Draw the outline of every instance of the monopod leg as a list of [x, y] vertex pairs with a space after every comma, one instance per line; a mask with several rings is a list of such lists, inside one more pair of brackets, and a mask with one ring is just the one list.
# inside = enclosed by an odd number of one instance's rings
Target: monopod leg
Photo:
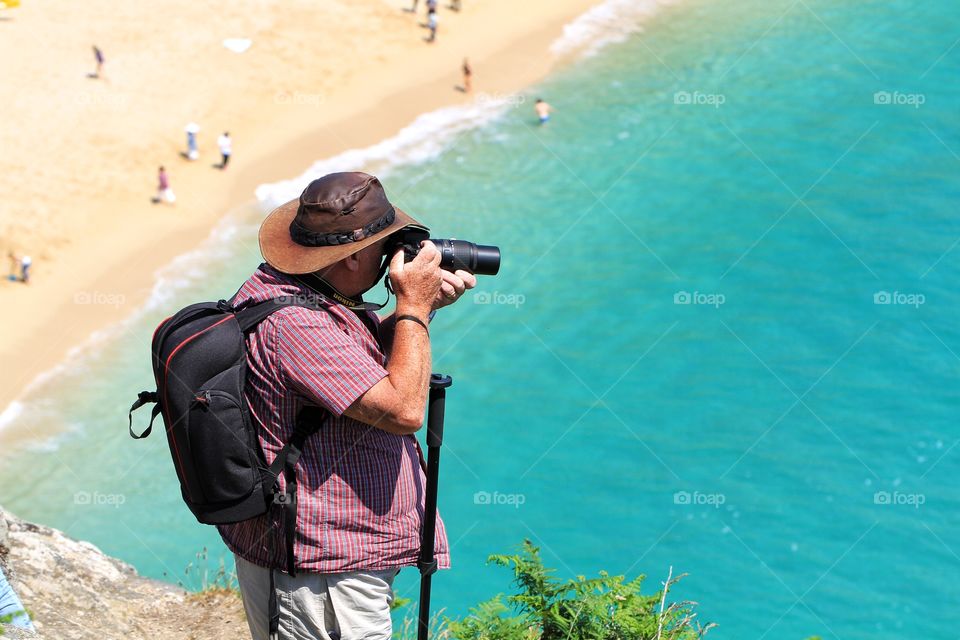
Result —
[[422, 531], [420, 556], [418, 564], [421, 574], [420, 607], [418, 625], [418, 640], [427, 640], [430, 617], [430, 600], [432, 575], [437, 569], [437, 563], [434, 556], [437, 510], [437, 496], [440, 449], [442, 444], [446, 388], [452, 384], [451, 377], [440, 374], [431, 374], [427, 418], [427, 443], [428, 447], [424, 518]]

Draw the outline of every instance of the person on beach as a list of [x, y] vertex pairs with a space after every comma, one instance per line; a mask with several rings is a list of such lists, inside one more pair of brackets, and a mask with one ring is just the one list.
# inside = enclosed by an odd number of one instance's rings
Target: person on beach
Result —
[[190, 161], [197, 160], [199, 156], [197, 141], [197, 135], [200, 129], [199, 125], [193, 122], [192, 122], [187, 125], [185, 129], [187, 140], [187, 151], [185, 157]]
[[218, 139], [218, 145], [222, 158], [221, 164], [219, 166], [220, 170], [225, 170], [229, 162], [232, 151], [232, 140], [229, 133], [225, 131]]
[[435, 7], [428, 10], [427, 22], [427, 26], [430, 31], [430, 34], [426, 41], [433, 43], [436, 39], [436, 35], [438, 24], [438, 19]]
[[104, 56], [101, 50], [94, 44], [92, 48], [95, 57], [96, 67], [96, 71], [89, 77], [94, 78], [100, 78], [102, 74], [103, 67], [105, 60]]
[[25, 284], [29, 284], [30, 276], [30, 269], [32, 265], [32, 258], [28, 255], [24, 255], [26, 256], [21, 257], [20, 263], [21, 271], [20, 281]]
[[[276, 311], [247, 334], [247, 378], [245, 395], [268, 466], [292, 435], [299, 415], [322, 424], [321, 430], [308, 437], [298, 464], [298, 521], [294, 549], [295, 577], [285, 573], [285, 531], [275, 531], [274, 513], [217, 528], [236, 559], [237, 577], [252, 639], [266, 640], [271, 628], [270, 604], [278, 603], [279, 621], [274, 617], [281, 640], [308, 638], [390, 640], [392, 584], [401, 567], [417, 566], [424, 508], [425, 474], [422, 453], [414, 435], [422, 426], [431, 368], [429, 321], [433, 311], [454, 303], [477, 284], [474, 274], [441, 270], [438, 248], [426, 240], [416, 257], [405, 263], [403, 250], [387, 251], [390, 235], [420, 223], [390, 203], [378, 178], [361, 172], [333, 173], [310, 182], [299, 197], [270, 212], [259, 230], [259, 244], [264, 261], [231, 299], [231, 305], [246, 305], [289, 295], [310, 302], [310, 308], [289, 306]], [[396, 312], [382, 318], [364, 306], [362, 295], [381, 280], [386, 266], [396, 295]], [[435, 553], [441, 570], [450, 567], [449, 544], [442, 520], [438, 514]], [[278, 544], [267, 543], [271, 530]], [[299, 414], [307, 406], [314, 413]]]
[[166, 202], [170, 204], [174, 204], [176, 200], [175, 194], [170, 186], [169, 178], [164, 166], [160, 166], [158, 170], [158, 180], [157, 193], [153, 200], [154, 203]]
[[467, 58], [464, 58], [462, 66], [463, 80], [464, 92], [468, 94], [472, 92], [472, 69]]
[[539, 124], [542, 125], [549, 121], [553, 108], [551, 105], [540, 98], [537, 98], [534, 107], [537, 116], [539, 120]]
[[451, 10], [459, 12], [461, 9], [461, 0], [451, 0], [450, 7]]

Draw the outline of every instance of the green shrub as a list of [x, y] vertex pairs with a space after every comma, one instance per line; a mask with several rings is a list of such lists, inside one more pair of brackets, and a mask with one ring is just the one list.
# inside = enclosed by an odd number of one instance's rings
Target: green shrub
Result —
[[[599, 577], [588, 579], [583, 576], [562, 581], [553, 576], [555, 571], [544, 566], [539, 549], [529, 540], [525, 540], [518, 555], [492, 555], [488, 560], [499, 566], [512, 569], [519, 593], [505, 598], [517, 613], [512, 617], [499, 596], [471, 610], [471, 614], [462, 620], [448, 622], [452, 637], [462, 640], [648, 640], [689, 640], [702, 637], [712, 625], [701, 627], [694, 611], [694, 603], [684, 602], [665, 605], [665, 592], [645, 596], [640, 592], [645, 576], [641, 575], [629, 581], [623, 576], [613, 576], [601, 571]], [[684, 576], [669, 577], [665, 585], [666, 591]]]
[[[512, 570], [519, 593], [508, 596], [500, 594], [472, 609], [469, 615], [459, 620], [433, 618], [430, 638], [438, 640], [449, 638], [469, 640], [689, 640], [701, 638], [712, 625], [701, 626], [697, 620], [692, 601], [666, 604], [666, 592], [645, 596], [641, 592], [644, 575], [627, 582], [623, 576], [610, 576], [602, 571], [597, 578], [589, 579], [582, 576], [564, 581], [553, 578], [554, 570], [544, 566], [538, 548], [526, 539], [517, 555], [492, 555], [489, 562]], [[409, 614], [395, 636], [403, 640], [416, 638], [416, 619]], [[668, 577], [665, 587], [667, 592], [682, 576]]]

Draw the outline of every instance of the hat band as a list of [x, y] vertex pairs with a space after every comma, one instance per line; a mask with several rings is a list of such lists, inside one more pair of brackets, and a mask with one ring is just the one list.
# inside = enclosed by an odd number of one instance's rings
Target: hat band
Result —
[[391, 206], [385, 215], [377, 220], [353, 231], [326, 233], [312, 231], [299, 223], [296, 216], [290, 224], [290, 234], [293, 241], [299, 245], [311, 247], [336, 246], [356, 242], [369, 237], [390, 226], [395, 220], [395, 209]]

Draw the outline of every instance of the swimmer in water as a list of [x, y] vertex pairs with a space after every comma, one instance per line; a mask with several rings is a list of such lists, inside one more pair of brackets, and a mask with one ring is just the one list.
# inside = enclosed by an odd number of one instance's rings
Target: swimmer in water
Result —
[[538, 98], [535, 103], [534, 107], [540, 123], [542, 125], [549, 121], [551, 113], [554, 109], [551, 105], [540, 98]]

